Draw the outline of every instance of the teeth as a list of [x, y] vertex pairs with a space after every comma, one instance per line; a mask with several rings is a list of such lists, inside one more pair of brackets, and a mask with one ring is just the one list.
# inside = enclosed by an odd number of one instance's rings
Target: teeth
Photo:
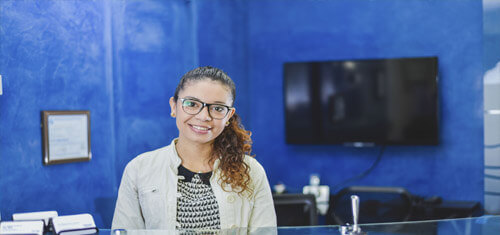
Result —
[[192, 127], [198, 130], [200, 130], [204, 131], [208, 130], [208, 128], [199, 126], [195, 126], [193, 125]]

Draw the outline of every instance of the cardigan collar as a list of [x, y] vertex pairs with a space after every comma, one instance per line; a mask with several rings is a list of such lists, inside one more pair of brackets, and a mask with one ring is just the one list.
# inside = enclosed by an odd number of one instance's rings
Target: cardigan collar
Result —
[[[181, 164], [182, 161], [177, 152], [175, 145], [177, 143], [178, 139], [179, 138], [176, 138], [172, 140], [169, 146], [170, 150], [168, 155], [169, 157], [170, 164], [169, 164], [171, 169], [177, 174], [178, 172], [178, 168]], [[220, 161], [221, 160], [217, 159], [214, 161], [213, 168], [213, 173], [211, 178], [213, 178], [218, 172], [219, 171], [218, 168]]]

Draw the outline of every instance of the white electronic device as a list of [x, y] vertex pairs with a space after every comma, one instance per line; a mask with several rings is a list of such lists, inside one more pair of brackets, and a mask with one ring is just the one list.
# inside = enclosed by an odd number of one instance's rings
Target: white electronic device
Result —
[[330, 194], [329, 186], [324, 185], [320, 185], [320, 179], [318, 175], [314, 174], [310, 176], [310, 185], [304, 186], [303, 189], [303, 194], [312, 194], [315, 196], [318, 213], [322, 215], [326, 215], [327, 211], [328, 211]]

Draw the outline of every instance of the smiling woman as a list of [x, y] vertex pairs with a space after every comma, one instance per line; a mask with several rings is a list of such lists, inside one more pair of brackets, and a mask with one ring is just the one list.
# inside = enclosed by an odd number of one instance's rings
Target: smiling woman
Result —
[[125, 169], [119, 191], [112, 228], [140, 229], [218, 230], [239, 227], [276, 227], [276, 217], [271, 192], [264, 169], [251, 155], [251, 143], [250, 132], [244, 129], [234, 107], [235, 91], [235, 84], [226, 73], [219, 69], [207, 66], [191, 70], [182, 77], [173, 97], [170, 98], [171, 116], [175, 118], [179, 133], [179, 137], [173, 140], [168, 146], [142, 154], [132, 160]]

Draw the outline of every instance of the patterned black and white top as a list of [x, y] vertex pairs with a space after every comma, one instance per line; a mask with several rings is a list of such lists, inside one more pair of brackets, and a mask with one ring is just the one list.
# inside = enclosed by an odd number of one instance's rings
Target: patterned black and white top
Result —
[[179, 181], [178, 179], [177, 218], [177, 229], [196, 230], [220, 230], [220, 222], [219, 209], [217, 201], [209, 180], [212, 174], [211, 172], [205, 173], [195, 173], [190, 171], [181, 165], [178, 168]]

